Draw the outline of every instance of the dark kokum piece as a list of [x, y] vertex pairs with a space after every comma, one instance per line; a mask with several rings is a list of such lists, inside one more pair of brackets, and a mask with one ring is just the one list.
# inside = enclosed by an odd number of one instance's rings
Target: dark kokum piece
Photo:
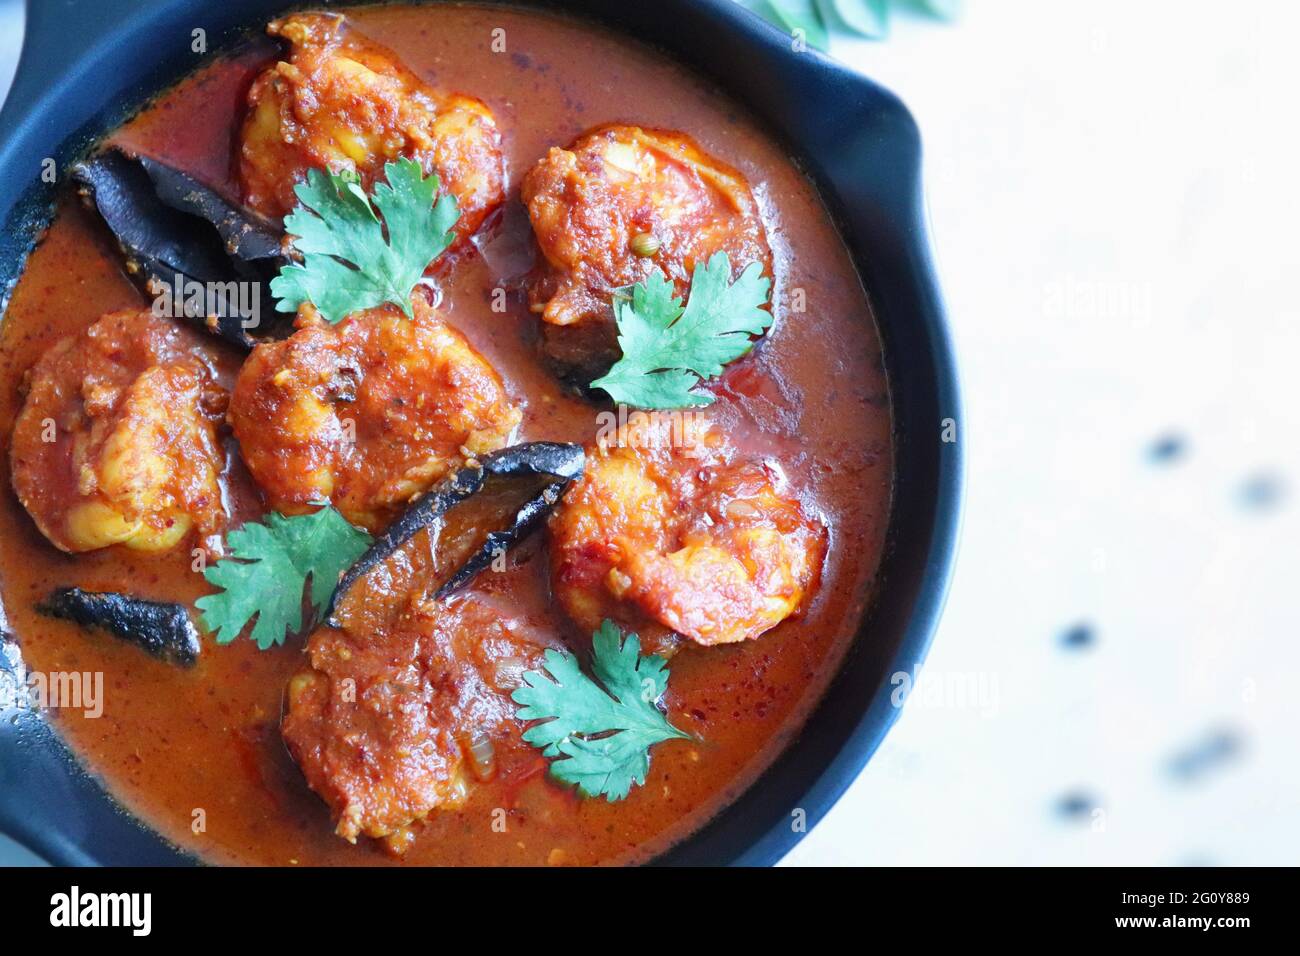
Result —
[[282, 250], [283, 231], [266, 219], [246, 208], [232, 204], [184, 173], [155, 160], [141, 156], [137, 160], [152, 182], [158, 199], [171, 208], [204, 219], [214, 227], [224, 245], [226, 255], [241, 263], [267, 262], [276, 271], [287, 262]]
[[398, 518], [341, 577], [332, 597], [326, 617], [330, 626], [341, 626], [335, 617], [337, 607], [354, 584], [390, 556], [403, 544], [423, 528], [432, 526], [453, 506], [479, 490], [483, 485], [486, 475], [481, 464], [464, 467], [420, 498]]
[[482, 489], [490, 477], [522, 477], [532, 475], [551, 478], [537, 494], [525, 502], [516, 512], [507, 528], [491, 532], [484, 545], [467, 560], [436, 593], [436, 598], [443, 598], [463, 586], [505, 549], [523, 539], [553, 507], [568, 484], [583, 473], [584, 453], [581, 445], [542, 442], [511, 446], [463, 467], [423, 496], [402, 514], [341, 578], [335, 591], [326, 617], [331, 626], [341, 626], [335, 615], [339, 605], [354, 584], [395, 552], [421, 530], [432, 526], [458, 504]]
[[569, 484], [582, 474], [586, 457], [580, 445], [538, 442], [509, 447], [485, 460], [484, 468], [491, 476], [506, 477], [533, 475], [555, 479], [545, 483], [535, 495], [524, 502], [514, 514], [508, 527], [489, 532], [484, 543], [435, 593], [435, 598], [443, 599], [466, 585], [498, 556], [528, 536], [551, 511]]
[[195, 663], [200, 652], [199, 635], [185, 608], [180, 604], [151, 601], [116, 592], [89, 592], [73, 587], [56, 589], [38, 608], [44, 614], [74, 622], [83, 627], [100, 629], [135, 645], [156, 658], [187, 667]]
[[529, 475], [550, 476], [568, 483], [582, 476], [586, 457], [581, 445], [569, 443], [531, 442], [508, 447], [485, 457], [480, 462], [487, 473], [504, 477], [520, 477]]
[[[231, 203], [187, 175], [155, 160], [133, 157], [113, 148], [75, 166], [71, 174], [113, 233], [131, 269], [149, 296], [171, 293], [172, 311], [239, 347], [249, 349], [260, 339], [284, 334], [290, 329], [287, 319], [276, 311], [269, 284], [286, 260], [281, 253], [282, 230], [251, 211]], [[183, 306], [196, 290], [203, 294], [203, 307], [197, 315]], [[249, 318], [256, 318], [257, 338], [249, 334]], [[208, 324], [209, 313], [216, 317], [215, 327]]]

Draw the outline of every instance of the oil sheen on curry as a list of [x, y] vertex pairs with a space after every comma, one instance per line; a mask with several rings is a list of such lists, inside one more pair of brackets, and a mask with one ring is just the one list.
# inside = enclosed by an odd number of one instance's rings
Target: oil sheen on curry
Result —
[[855, 638], [882, 552], [891, 490], [890, 407], [879, 342], [861, 284], [818, 196], [788, 154], [711, 85], [630, 39], [541, 13], [459, 6], [395, 7], [290, 14], [165, 93], [80, 161], [0, 323], [0, 432], [7, 478], [0, 513], [0, 593], [29, 671], [103, 673], [102, 716], [51, 707], [49, 716], [85, 766], [140, 820], [204, 862], [266, 864], [594, 864], [645, 862], [705, 824], [790, 746]]

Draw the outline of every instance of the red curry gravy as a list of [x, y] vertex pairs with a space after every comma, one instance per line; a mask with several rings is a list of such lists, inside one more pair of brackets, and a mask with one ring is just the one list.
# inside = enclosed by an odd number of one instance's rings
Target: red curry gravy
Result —
[[[864, 609], [883, 548], [891, 490], [891, 421], [880, 344], [858, 276], [815, 190], [787, 155], [718, 90], [667, 59], [618, 36], [552, 15], [473, 6], [391, 7], [350, 10], [354, 27], [392, 50], [431, 85], [480, 97], [491, 106], [503, 134], [510, 192], [487, 257], [472, 253], [441, 278], [441, 312], [497, 369], [525, 413], [519, 440], [591, 441], [599, 408], [566, 392], [538, 359], [536, 318], [517, 294], [504, 315], [490, 308], [499, 265], [528, 246], [517, 182], [545, 151], [602, 122], [624, 122], [683, 131], [747, 177], [760, 201], [774, 254], [776, 323], [759, 348], [727, 370], [712, 415], [741, 449], [778, 461], [806, 507], [824, 521], [831, 535], [820, 587], [800, 615], [745, 644], [686, 648], [673, 659], [666, 703], [671, 721], [697, 739], [656, 745], [647, 782], [621, 803], [581, 799], [548, 780], [545, 761], [528, 747], [505, 756], [497, 779], [477, 786], [462, 810], [431, 813], [406, 856], [398, 862], [370, 840], [352, 846], [334, 835], [326, 806], [310, 791], [286, 751], [278, 729], [286, 681], [303, 666], [301, 638], [262, 653], [246, 638], [221, 647], [206, 635], [198, 666], [179, 670], [114, 639], [39, 615], [33, 606], [58, 585], [127, 592], [187, 604], [208, 591], [186, 548], [153, 557], [117, 547], [79, 555], [62, 554], [45, 540], [9, 489], [7, 453], [23, 375], [47, 348], [111, 310], [142, 304], [101, 225], [68, 197], [28, 262], [0, 329], [0, 446], [6, 478], [0, 500], [0, 595], [29, 670], [104, 672], [104, 715], [94, 720], [70, 709], [49, 714], [82, 762], [126, 808], [176, 844], [208, 862], [275, 865], [632, 863], [649, 859], [696, 830], [734, 798], [792, 741], [839, 665]], [[155, 102], [112, 137], [236, 196], [232, 157], [246, 90], [276, 53], [268, 46], [208, 64]], [[571, 637], [572, 627], [548, 600], [544, 533], [519, 548], [512, 571], [492, 587], [500, 599]], [[232, 528], [264, 514], [256, 491], [229, 446], [225, 484]], [[221, 374], [232, 381], [243, 357], [223, 351]], [[507, 52], [491, 51], [493, 29], [505, 29]], [[806, 298], [806, 312], [795, 312], [796, 289]]]

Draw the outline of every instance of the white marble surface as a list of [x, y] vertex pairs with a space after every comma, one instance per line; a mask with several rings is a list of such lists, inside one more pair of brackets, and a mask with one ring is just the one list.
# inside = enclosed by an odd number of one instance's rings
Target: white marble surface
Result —
[[[1300, 550], [1296, 381], [1300, 326], [1292, 283], [1300, 273], [1296, 37], [1300, 8], [1284, 0], [1088, 0], [971, 0], [956, 25], [902, 17], [884, 44], [835, 38], [833, 52], [899, 93], [916, 113], [925, 136], [932, 221], [964, 379], [969, 482], [962, 548], [949, 606], [919, 687], [877, 756], [841, 802], [787, 859], [787, 864], [1248, 864], [1300, 862], [1300, 784], [1293, 682], [1300, 668], [1294, 583]], [[0, 0], [0, 78], [11, 32], [13, 0]], [[1095, 635], [1091, 644], [1070, 650], [1061, 635], [1081, 622]], [[1181, 441], [1181, 452], [1158, 464], [1149, 451], [1165, 435]]]

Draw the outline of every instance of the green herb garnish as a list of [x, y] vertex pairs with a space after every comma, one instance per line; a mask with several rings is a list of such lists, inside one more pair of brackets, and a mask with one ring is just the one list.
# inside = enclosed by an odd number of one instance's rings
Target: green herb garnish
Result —
[[746, 354], [754, 345], [750, 336], [763, 333], [772, 323], [772, 314], [764, 308], [771, 284], [757, 261], [749, 264], [734, 283], [729, 282], [731, 269], [727, 255], [719, 251], [704, 264], [696, 263], [685, 308], [662, 272], [652, 273], [646, 280], [615, 296], [614, 305], [622, 356], [605, 375], [590, 384], [605, 391], [616, 401], [640, 408], [663, 409], [707, 405], [714, 400], [711, 394], [691, 390], [702, 380], [720, 375], [724, 365]]
[[218, 644], [232, 642], [254, 616], [258, 618], [250, 634], [262, 651], [284, 642], [286, 632], [297, 633], [302, 629], [303, 588], [309, 576], [311, 580], [310, 600], [318, 615], [328, 606], [341, 574], [365, 552], [372, 540], [368, 534], [355, 528], [329, 505], [310, 515], [286, 517], [274, 512], [266, 516], [265, 523], [249, 522], [229, 534], [227, 540], [232, 555], [203, 570], [205, 580], [224, 591], [197, 599], [205, 627], [216, 634]]
[[655, 704], [665, 692], [669, 673], [664, 660], [657, 656], [640, 657], [639, 636], [630, 633], [625, 640], [614, 623], [606, 619], [593, 635], [593, 672], [599, 684], [581, 671], [575, 656], [551, 649], [545, 652], [543, 670], [524, 673], [525, 686], [515, 690], [511, 698], [521, 706], [516, 716], [524, 720], [544, 721], [527, 729], [522, 738], [551, 759], [550, 774], [563, 784], [574, 785], [587, 797], [605, 796], [610, 803], [625, 798], [634, 784], [643, 785], [649, 769], [649, 748], [658, 742], [691, 736], [671, 725]]
[[336, 323], [353, 312], [393, 302], [411, 317], [410, 294], [430, 263], [452, 244], [451, 229], [460, 216], [456, 201], [449, 193], [436, 198], [440, 183], [436, 174], [425, 177], [418, 162], [402, 158], [384, 165], [386, 183], [376, 183], [371, 197], [367, 197], [354, 174], [337, 174], [311, 168], [306, 181], [294, 187], [299, 203], [285, 219], [285, 227], [304, 262], [287, 264], [270, 284], [280, 312], [295, 312], [303, 302], [311, 302], [328, 322]]

